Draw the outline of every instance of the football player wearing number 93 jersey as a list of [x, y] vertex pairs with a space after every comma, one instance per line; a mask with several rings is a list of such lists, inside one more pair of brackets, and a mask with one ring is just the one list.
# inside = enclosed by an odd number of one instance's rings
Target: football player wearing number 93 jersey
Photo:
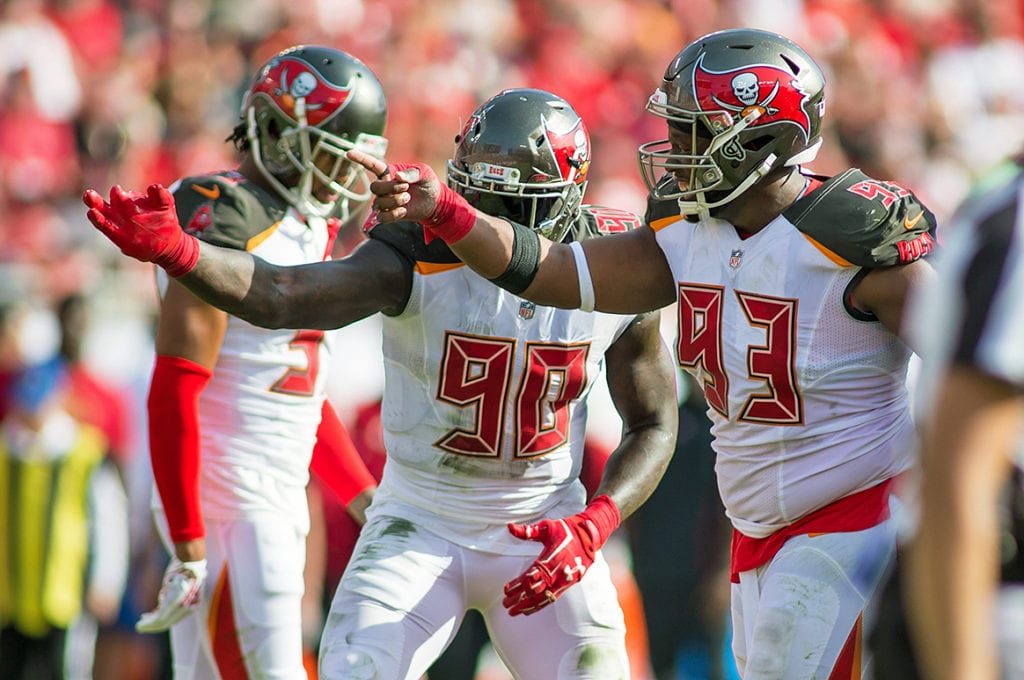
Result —
[[[371, 184], [382, 230], [390, 222], [417, 218], [483, 276], [515, 280], [525, 297], [539, 304], [630, 314], [678, 303], [676, 362], [702, 384], [712, 424], [719, 491], [734, 529], [731, 564], [733, 649], [743, 679], [866, 678], [871, 670], [861, 636], [873, 613], [880, 582], [895, 551], [894, 520], [889, 514], [890, 493], [897, 478], [911, 466], [915, 440], [904, 379], [911, 350], [900, 336], [903, 299], [912, 284], [926, 285], [934, 273], [925, 256], [935, 248], [933, 216], [906, 187], [850, 169], [828, 178], [806, 169], [821, 145], [826, 83], [821, 69], [802, 48], [783, 36], [759, 30], [729, 29], [699, 38], [676, 54], [646, 108], [667, 122], [667, 139], [642, 145], [638, 156], [651, 195], [644, 227], [575, 246], [533, 238], [486, 214], [435, 181], [424, 166], [391, 164], [389, 178]], [[385, 166], [379, 159], [350, 152], [373, 173]]]
[[[321, 641], [320, 678], [380, 678], [417, 680], [448, 645], [469, 608], [481, 611], [498, 654], [517, 678], [628, 678], [624, 619], [601, 547], [615, 529], [656, 487], [673, 452], [677, 422], [675, 371], [660, 332], [659, 314], [609, 314], [541, 307], [516, 295], [524, 279], [516, 271], [491, 283], [460, 262], [447, 245], [413, 222], [368, 227], [368, 238], [348, 258], [289, 268], [183, 236], [162, 188], [153, 187], [151, 195], [131, 195], [123, 207], [91, 193], [85, 196], [93, 223], [130, 255], [157, 263], [181, 277], [176, 280], [208, 302], [261, 326], [335, 328], [382, 311], [385, 378], [382, 413], [387, 462], [365, 525], [335, 595]], [[637, 215], [582, 203], [591, 159], [590, 139], [583, 121], [565, 99], [541, 90], [517, 89], [499, 93], [476, 109], [458, 136], [446, 173], [453, 192], [524, 235], [580, 244], [639, 227]], [[604, 372], [624, 430], [590, 502], [580, 479], [589, 392]], [[382, 160], [374, 174], [384, 178], [388, 171]]]

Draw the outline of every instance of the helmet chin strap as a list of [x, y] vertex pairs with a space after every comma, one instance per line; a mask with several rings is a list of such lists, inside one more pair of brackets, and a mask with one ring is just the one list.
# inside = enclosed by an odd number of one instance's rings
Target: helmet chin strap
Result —
[[713, 202], [708, 202], [704, 200], [705, 191], [695, 191], [696, 200], [686, 201], [681, 197], [678, 201], [681, 216], [695, 216], [700, 220], [704, 220], [710, 217], [710, 210], [727, 204], [743, 193], [763, 177], [770, 172], [777, 158], [776, 154], [769, 154], [763, 162], [738, 185], [723, 198]]

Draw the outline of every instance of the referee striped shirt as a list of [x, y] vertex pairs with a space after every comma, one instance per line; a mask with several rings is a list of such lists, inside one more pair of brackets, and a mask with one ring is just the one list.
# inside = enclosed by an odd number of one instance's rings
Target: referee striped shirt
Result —
[[921, 408], [929, 409], [935, 383], [950, 365], [967, 365], [1006, 382], [1024, 392], [1024, 170], [1019, 163], [1007, 163], [985, 180], [966, 201], [946, 227], [943, 244], [935, 260], [939, 281], [926, 293], [911, 301], [911, 332], [924, 357], [924, 368], [919, 386]]

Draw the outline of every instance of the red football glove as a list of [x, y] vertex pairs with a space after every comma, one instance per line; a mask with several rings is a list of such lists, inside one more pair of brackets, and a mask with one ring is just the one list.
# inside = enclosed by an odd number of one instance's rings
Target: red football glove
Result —
[[88, 208], [87, 216], [94, 226], [118, 246], [123, 253], [144, 262], [152, 262], [165, 269], [170, 276], [179, 277], [191, 271], [195, 266], [199, 256], [199, 243], [196, 238], [184, 232], [179, 224], [172, 195], [166, 188], [158, 184], [151, 184], [145, 194], [124, 190], [116, 185], [110, 189], [110, 202], [106, 202], [98, 193], [90, 189], [85, 192], [82, 200]]
[[517, 538], [540, 542], [544, 546], [541, 554], [525, 572], [505, 585], [503, 605], [511, 616], [534, 613], [552, 603], [567, 589], [581, 579], [594, 560], [595, 554], [621, 522], [619, 510], [606, 494], [594, 498], [584, 511], [566, 518], [554, 520], [547, 519], [531, 525], [508, 524], [509, 531]]

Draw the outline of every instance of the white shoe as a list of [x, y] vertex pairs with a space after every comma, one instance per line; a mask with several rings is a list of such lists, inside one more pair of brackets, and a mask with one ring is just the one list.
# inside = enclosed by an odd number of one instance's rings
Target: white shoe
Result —
[[206, 577], [207, 564], [205, 559], [191, 562], [183, 562], [173, 557], [165, 570], [156, 608], [141, 615], [135, 626], [136, 631], [143, 633], [157, 633], [165, 631], [194, 611], [200, 601], [202, 587]]

